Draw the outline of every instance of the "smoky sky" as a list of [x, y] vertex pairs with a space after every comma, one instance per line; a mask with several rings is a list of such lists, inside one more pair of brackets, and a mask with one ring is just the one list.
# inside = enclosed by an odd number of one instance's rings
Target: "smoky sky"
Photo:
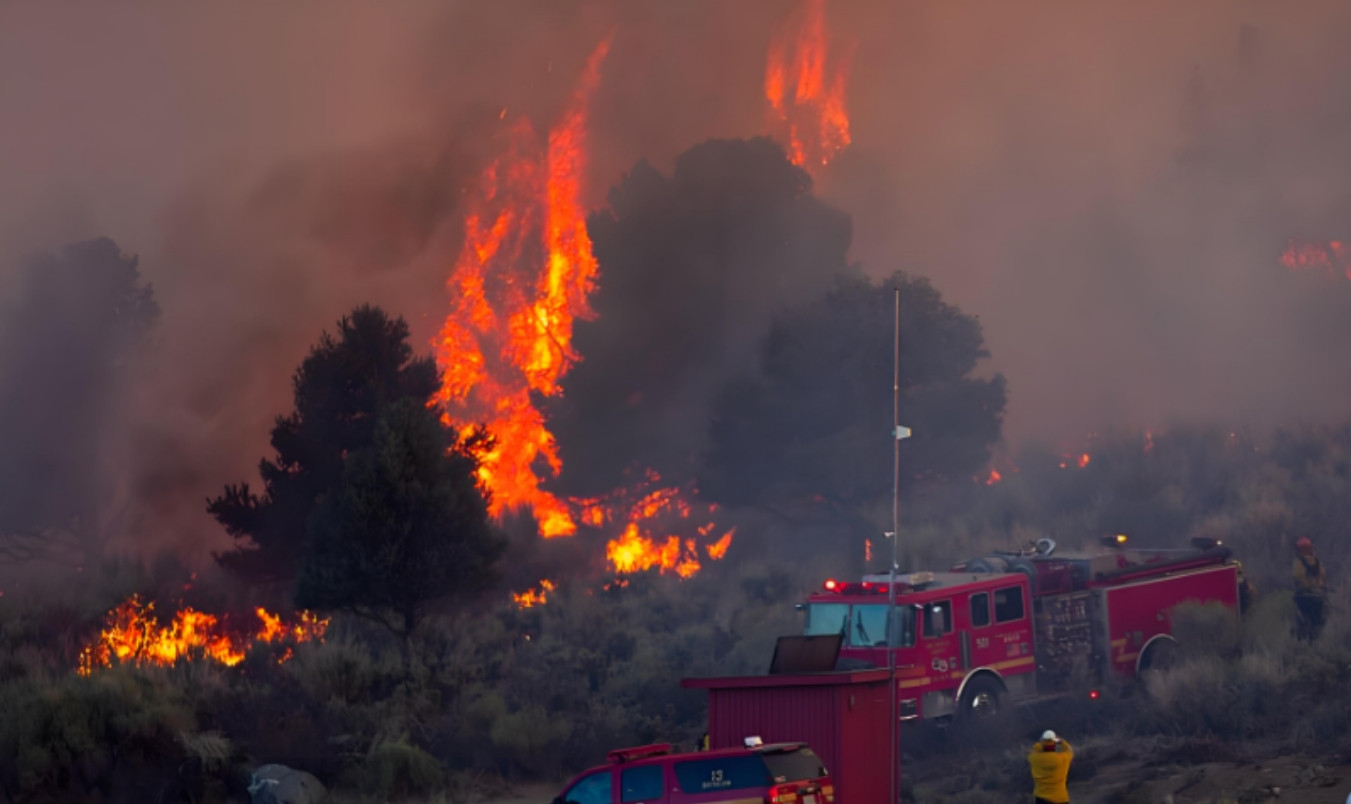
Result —
[[[578, 68], [600, 38], [615, 37], [593, 108], [586, 203], [593, 208], [642, 159], [669, 176], [675, 156], [706, 140], [768, 133], [761, 83], [770, 30], [792, 10], [791, 0], [640, 2], [565, 0], [409, 2], [175, 5], [0, 4], [0, 261], [102, 235], [139, 258], [162, 309], [155, 340], [158, 368], [137, 392], [124, 462], [134, 483], [127, 539], [218, 546], [224, 538], [202, 512], [205, 495], [253, 473], [273, 417], [288, 407], [290, 374], [321, 331], [357, 303], [374, 302], [406, 317], [425, 344], [445, 311], [443, 281], [459, 247], [464, 198], [491, 151], [499, 116], [529, 115], [542, 129], [565, 104]], [[982, 320], [991, 361], [1009, 381], [1008, 439], [1075, 439], [1098, 427], [1166, 427], [1175, 420], [1215, 419], [1260, 425], [1343, 419], [1348, 412], [1351, 282], [1287, 272], [1278, 261], [1287, 240], [1351, 238], [1351, 50], [1351, 8], [1340, 2], [948, 3], [830, 0], [827, 11], [836, 47], [856, 42], [848, 99], [854, 144], [819, 176], [818, 193], [853, 219], [852, 258], [874, 277], [900, 270], [929, 277], [946, 298]]]

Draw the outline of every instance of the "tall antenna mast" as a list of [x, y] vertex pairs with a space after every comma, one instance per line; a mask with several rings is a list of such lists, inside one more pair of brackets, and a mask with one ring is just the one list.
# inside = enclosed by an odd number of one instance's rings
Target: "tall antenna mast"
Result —
[[895, 289], [893, 400], [893, 446], [894, 456], [892, 521], [892, 555], [889, 573], [888, 644], [888, 655], [890, 715], [889, 721], [890, 743], [890, 795], [889, 804], [895, 804], [898, 800], [899, 751], [898, 740], [899, 735], [898, 696], [896, 674], [896, 642], [899, 636], [898, 613], [896, 609], [896, 585], [898, 568], [900, 460], [900, 441], [910, 435], [910, 430], [900, 425], [900, 351], [901, 345], [900, 312], [901, 292], [899, 284]]

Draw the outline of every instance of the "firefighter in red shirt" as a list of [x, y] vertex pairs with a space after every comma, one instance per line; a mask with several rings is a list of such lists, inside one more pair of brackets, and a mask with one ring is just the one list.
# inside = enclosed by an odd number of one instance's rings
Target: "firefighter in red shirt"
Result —
[[1028, 760], [1034, 785], [1034, 804], [1069, 804], [1070, 800], [1067, 788], [1067, 778], [1070, 765], [1073, 758], [1073, 751], [1069, 743], [1058, 737], [1054, 731], [1046, 730], [1039, 742], [1034, 745], [1028, 756]]

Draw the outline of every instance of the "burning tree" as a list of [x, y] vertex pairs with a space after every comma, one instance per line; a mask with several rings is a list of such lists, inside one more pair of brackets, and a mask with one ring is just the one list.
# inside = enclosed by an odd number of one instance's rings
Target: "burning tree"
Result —
[[494, 581], [493, 567], [506, 545], [489, 524], [487, 503], [476, 485], [478, 462], [474, 455], [492, 446], [463, 441], [441, 424], [438, 413], [413, 399], [403, 399], [386, 408], [378, 418], [372, 443], [348, 456], [340, 482], [321, 500], [310, 523], [311, 551], [298, 580], [297, 604], [306, 608], [345, 610], [381, 623], [407, 642], [433, 601], [449, 597], [466, 597]]
[[337, 338], [325, 333], [293, 376], [295, 411], [278, 419], [270, 437], [276, 456], [261, 462], [263, 494], [254, 493], [247, 482], [226, 487], [223, 494], [209, 502], [208, 510], [240, 544], [236, 549], [216, 556], [222, 566], [254, 581], [290, 581], [298, 573], [307, 549], [306, 525], [320, 498], [340, 486], [346, 457], [373, 444], [377, 420], [388, 408], [406, 400], [426, 407], [437, 387], [436, 368], [429, 358], [414, 358], [407, 324], [375, 307], [361, 306], [339, 321]]
[[978, 321], [945, 302], [928, 281], [897, 274], [880, 284], [861, 279], [842, 279], [826, 297], [789, 311], [776, 321], [764, 343], [758, 374], [731, 381], [723, 390], [715, 410], [712, 441], [700, 487], [712, 498], [726, 503], [776, 506], [811, 500], [829, 503], [852, 518], [889, 495], [892, 487], [892, 449], [888, 436], [892, 422], [894, 287], [902, 288], [901, 410], [914, 435], [904, 447], [902, 475], [906, 482], [968, 479], [989, 461], [989, 446], [999, 440], [1006, 398], [1004, 378], [978, 379], [970, 375], [987, 353]]

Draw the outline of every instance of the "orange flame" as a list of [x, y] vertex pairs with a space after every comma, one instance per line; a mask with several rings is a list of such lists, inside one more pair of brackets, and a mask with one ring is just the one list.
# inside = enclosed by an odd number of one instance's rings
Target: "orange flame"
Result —
[[1281, 263], [1290, 271], [1315, 271], [1324, 273], [1330, 280], [1344, 276], [1351, 281], [1351, 248], [1342, 242], [1336, 240], [1324, 242], [1297, 242], [1291, 239], [1281, 257]]
[[992, 486], [1002, 481], [1002, 476], [1000, 472], [993, 467], [991, 467], [987, 476], [984, 480], [985, 485]]
[[524, 609], [543, 604], [547, 602], [547, 593], [555, 590], [556, 586], [552, 581], [543, 578], [538, 585], [538, 589], [532, 588], [520, 593], [512, 593], [513, 600], [519, 608]]
[[586, 110], [599, 83], [600, 67], [609, 50], [608, 38], [591, 53], [567, 110], [542, 145], [525, 118], [509, 128], [505, 152], [482, 173], [478, 199], [465, 220], [465, 243], [447, 284], [453, 306], [434, 345], [442, 380], [435, 402], [444, 406], [446, 421], [483, 422], [497, 443], [480, 454], [479, 482], [491, 493], [490, 511], [495, 517], [513, 509], [530, 508], [545, 538], [574, 534], [577, 524], [567, 504], [540, 487], [536, 464], [541, 458], [555, 477], [563, 468], [554, 438], [531, 394], [558, 395], [560, 379], [579, 358], [571, 346], [574, 321], [593, 315], [586, 300], [597, 284], [598, 267], [585, 226], [585, 212], [580, 199], [585, 166]]
[[[505, 128], [503, 152], [482, 173], [477, 195], [464, 222], [464, 243], [447, 283], [452, 307], [434, 343], [442, 383], [434, 403], [443, 406], [446, 425], [457, 423], [467, 435], [475, 423], [483, 423], [494, 442], [479, 451], [479, 484], [490, 494], [490, 515], [530, 509], [544, 538], [571, 536], [582, 526], [623, 530], [607, 547], [607, 557], [617, 573], [629, 573], [654, 568], [687, 578], [699, 570], [698, 540], [671, 535], [659, 538], [652, 533], [656, 521], [687, 520], [693, 515], [683, 487], [658, 487], [661, 478], [651, 471], [637, 489], [621, 490], [596, 499], [563, 499], [542, 488], [544, 470], [556, 478], [564, 464], [535, 396], [557, 396], [562, 378], [580, 358], [572, 346], [574, 322], [593, 316], [587, 300], [598, 284], [599, 269], [586, 228], [581, 189], [586, 166], [587, 109], [600, 81], [600, 68], [610, 47], [607, 39], [592, 52], [565, 113], [542, 142], [527, 119]], [[543, 604], [551, 587], [542, 586], [512, 596], [521, 608]], [[709, 535], [712, 523], [698, 530], [701, 537]]]
[[[607, 543], [606, 557], [615, 573], [627, 574], [656, 569], [661, 573], [673, 572], [684, 579], [701, 570], [698, 554], [700, 540], [671, 534], [659, 536], [654, 533], [657, 528], [678, 524], [685, 530], [694, 516], [694, 508], [687, 498], [695, 495], [694, 489], [675, 486], [660, 486], [661, 476], [649, 468], [643, 482], [630, 489], [614, 492], [606, 498], [582, 501], [582, 520], [603, 523], [624, 521], [621, 534]], [[733, 527], [715, 542], [703, 546], [710, 560], [721, 560], [730, 545], [735, 531]], [[707, 538], [717, 526], [712, 520], [694, 528], [699, 538]], [[718, 506], [709, 504], [700, 508], [711, 518]]]
[[[271, 614], [261, 607], [255, 610], [262, 624], [255, 633], [233, 637], [224, 630], [218, 617], [187, 607], [178, 611], [167, 625], [161, 626], [154, 612], [154, 602], [142, 602], [140, 595], [133, 595], [105, 615], [105, 626], [96, 640], [81, 649], [77, 669], [80, 675], [89, 675], [97, 669], [111, 667], [114, 661], [120, 664], [171, 666], [182, 660], [206, 658], [228, 666], [240, 664], [253, 644], [283, 641], [295, 644], [322, 640], [330, 621], [303, 610], [294, 626], [286, 627], [278, 615]], [[280, 661], [291, 657], [290, 646]]]
[[706, 546], [706, 551], [710, 559], [715, 560], [721, 560], [725, 555], [732, 542], [733, 537], [735, 533], [736, 528], [731, 528], [716, 542]]
[[784, 132], [791, 162], [813, 172], [825, 165], [851, 142], [846, 102], [847, 84], [851, 52], [835, 59], [834, 68], [828, 81], [828, 34], [825, 17], [825, 0], [804, 0], [803, 4], [773, 34], [769, 47], [765, 76], [765, 94], [773, 116], [773, 125]]

